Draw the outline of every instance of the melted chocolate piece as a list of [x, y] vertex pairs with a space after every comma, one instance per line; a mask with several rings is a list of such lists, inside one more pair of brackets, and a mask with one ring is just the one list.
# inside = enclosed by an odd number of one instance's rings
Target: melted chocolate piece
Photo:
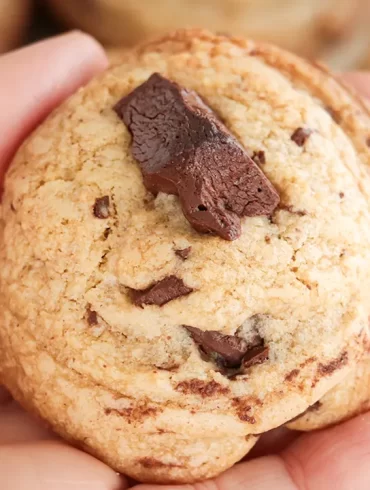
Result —
[[262, 165], [266, 163], [266, 160], [264, 151], [256, 151], [258, 152], [254, 152], [252, 156], [252, 160], [258, 165]]
[[109, 208], [110, 202], [109, 196], [104, 196], [100, 198], [97, 198], [96, 200], [93, 208], [94, 216], [100, 219], [106, 219], [110, 216], [110, 212]]
[[269, 357], [269, 349], [266, 345], [266, 348], [263, 344], [262, 346], [255, 347], [248, 351], [245, 356], [244, 356], [242, 365], [245, 370], [255, 365], [260, 364], [266, 361]]
[[186, 260], [189, 256], [191, 252], [192, 248], [193, 247], [188, 247], [184, 249], [181, 249], [175, 250], [175, 254], [184, 260]]
[[196, 92], [185, 89], [158, 74], [154, 74], [144, 83], [117, 103], [114, 110], [127, 126], [133, 137], [132, 152], [135, 159], [140, 163], [145, 186], [154, 194], [161, 192], [178, 195], [182, 206], [183, 213], [194, 229], [204, 233], [214, 233], [227, 240], [235, 240], [240, 236], [241, 228], [240, 217], [246, 216], [270, 215], [279, 203], [279, 196], [273, 186], [243, 148]]
[[215, 359], [227, 368], [240, 368], [241, 366], [246, 369], [258, 363], [262, 362], [268, 358], [268, 347], [252, 345], [243, 339], [234, 335], [225, 335], [216, 331], [203, 331], [195, 327], [189, 326], [184, 326], [190, 333], [193, 339], [205, 353], [211, 356], [216, 353], [219, 357]]
[[96, 311], [92, 310], [91, 309], [91, 305], [89, 304], [86, 309], [86, 317], [87, 321], [90, 326], [94, 326], [98, 325], [98, 315]]
[[311, 129], [307, 128], [299, 128], [291, 135], [291, 140], [295, 142], [299, 147], [303, 147], [305, 143], [311, 135], [313, 131]]
[[131, 289], [131, 296], [133, 301], [136, 306], [143, 307], [143, 305], [153, 305], [162, 306], [169, 302], [182, 296], [189, 294], [194, 290], [184, 284], [183, 280], [173, 275], [171, 275], [157, 282], [143, 290], [139, 290]]

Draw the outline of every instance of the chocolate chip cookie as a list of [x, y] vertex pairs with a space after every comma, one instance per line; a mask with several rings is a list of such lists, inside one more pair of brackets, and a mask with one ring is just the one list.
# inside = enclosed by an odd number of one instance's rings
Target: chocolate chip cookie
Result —
[[62, 436], [85, 449], [118, 470], [142, 481], [191, 482], [215, 476], [242, 458], [264, 432], [288, 422], [309, 408], [354, 372], [368, 348], [370, 269], [370, 114], [365, 104], [324, 70], [275, 47], [195, 30], [184, 30], [126, 52], [118, 64], [73, 96], [48, 118], [21, 147], [8, 172], [1, 209], [0, 290], [0, 380], [25, 407], [41, 416]]
[[29, 0], [0, 0], [0, 52], [4, 52], [17, 46], [20, 42], [24, 34], [26, 24], [29, 17], [30, 4]]
[[160, 34], [169, 29], [193, 25], [238, 35], [247, 35], [258, 40], [269, 41], [307, 56], [319, 56], [327, 60], [334, 56], [335, 48], [345, 42], [339, 59], [348, 58], [354, 48], [347, 54], [347, 42], [355, 33], [357, 21], [361, 18], [361, 5], [364, 0], [342, 0], [338, 3], [334, 0], [286, 0], [280, 3], [273, 0], [204, 0], [193, 2], [186, 0], [168, 0], [164, 1], [142, 0], [138, 2], [134, 0], [49, 0], [55, 12], [69, 24], [80, 27], [92, 33], [105, 43], [112, 45], [132, 44], [147, 38]]

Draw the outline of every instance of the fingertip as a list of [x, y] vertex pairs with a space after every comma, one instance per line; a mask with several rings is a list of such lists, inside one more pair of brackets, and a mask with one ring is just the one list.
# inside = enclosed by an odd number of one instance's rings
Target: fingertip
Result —
[[58, 105], [66, 98], [108, 66], [108, 61], [104, 50], [96, 40], [87, 34], [77, 31], [72, 32], [36, 43], [4, 56], [0, 58], [0, 105], [2, 109], [0, 116], [0, 181], [6, 165], [17, 147], [27, 134]]
[[90, 62], [93, 72], [105, 69], [108, 65], [108, 59], [105, 51], [101, 44], [91, 35], [85, 32], [77, 30], [73, 30], [54, 39], [61, 41], [60, 45], [63, 50], [70, 49], [70, 53], [73, 57], [77, 55], [80, 60]]
[[370, 99], [370, 72], [362, 71], [356, 72], [344, 73], [341, 77], [344, 82], [354, 88], [360, 93], [366, 97]]
[[0, 462], [1, 490], [28, 490], [32, 489], [45, 490], [74, 490], [78, 489], [115, 490], [123, 490], [128, 487], [125, 479], [103, 463], [87, 454], [61, 443], [55, 442], [41, 442], [37, 443], [29, 443], [0, 446]]

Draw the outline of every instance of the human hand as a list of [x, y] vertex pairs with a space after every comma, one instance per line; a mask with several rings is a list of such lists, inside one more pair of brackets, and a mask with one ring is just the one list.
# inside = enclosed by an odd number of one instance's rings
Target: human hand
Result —
[[[370, 488], [370, 413], [329, 430], [303, 435], [282, 428], [264, 435], [247, 460], [235, 466], [216, 479], [194, 485], [163, 487], [168, 490], [176, 489], [183, 490], [328, 490], [334, 484], [337, 490], [366, 490]], [[88, 36], [76, 33], [57, 38], [0, 58], [0, 176], [4, 173], [5, 168], [16, 148], [33, 127], [67, 96], [105, 67], [107, 63], [102, 49]], [[5, 490], [122, 490], [134, 485], [91, 456], [69, 446], [27, 414], [0, 388], [0, 489]], [[353, 74], [347, 77], [359, 89], [370, 96], [370, 76]], [[137, 485], [136, 490], [155, 490], [156, 485]]]

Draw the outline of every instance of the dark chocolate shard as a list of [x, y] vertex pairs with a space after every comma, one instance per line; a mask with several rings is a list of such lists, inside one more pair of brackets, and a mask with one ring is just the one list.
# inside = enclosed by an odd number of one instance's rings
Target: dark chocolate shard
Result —
[[307, 128], [299, 128], [291, 135], [291, 140], [296, 143], [299, 147], [303, 147], [306, 142], [313, 132], [311, 129]]
[[262, 165], [266, 163], [265, 151], [257, 151], [255, 152], [254, 152], [252, 156], [252, 160], [258, 165]]
[[98, 316], [97, 312], [91, 309], [91, 305], [89, 303], [86, 308], [86, 319], [88, 323], [90, 326], [94, 326], [98, 325]]
[[96, 199], [93, 209], [94, 216], [100, 219], [107, 219], [110, 215], [110, 210], [109, 208], [110, 204], [110, 200], [109, 196], [104, 196]]
[[132, 152], [134, 157], [140, 164], [145, 186], [154, 194], [161, 192], [178, 195], [182, 206], [183, 213], [194, 229], [204, 233], [214, 233], [227, 240], [235, 240], [240, 236], [241, 230], [240, 218], [244, 216], [270, 215], [279, 203], [279, 196], [274, 187], [259, 168], [248, 155], [246, 151], [199, 96], [196, 92], [185, 89], [158, 74], [154, 74], [145, 82], [116, 104], [115, 111], [127, 126], [132, 135]]
[[236, 369], [242, 367], [246, 369], [258, 363], [262, 362], [268, 358], [268, 347], [252, 345], [240, 337], [233, 335], [225, 335], [217, 331], [203, 331], [195, 327], [183, 325], [190, 333], [194, 341], [198, 344], [202, 351], [211, 357], [217, 354], [216, 361], [221, 364], [226, 368]]
[[181, 259], [186, 260], [189, 256], [191, 252], [192, 248], [192, 247], [188, 246], [190, 247], [188, 247], [184, 249], [179, 249], [175, 250], [175, 254], [181, 258]]
[[190, 294], [193, 290], [193, 288], [186, 286], [181, 278], [171, 275], [155, 283], [143, 290], [139, 290], [131, 289], [131, 295], [133, 302], [136, 306], [143, 307], [143, 305], [153, 305], [162, 306], [171, 301], [180, 297]]
[[267, 346], [261, 345], [262, 346], [255, 347], [247, 351], [246, 355], [244, 356], [242, 365], [245, 370], [255, 365], [260, 364], [268, 360], [269, 356], [269, 349]]

